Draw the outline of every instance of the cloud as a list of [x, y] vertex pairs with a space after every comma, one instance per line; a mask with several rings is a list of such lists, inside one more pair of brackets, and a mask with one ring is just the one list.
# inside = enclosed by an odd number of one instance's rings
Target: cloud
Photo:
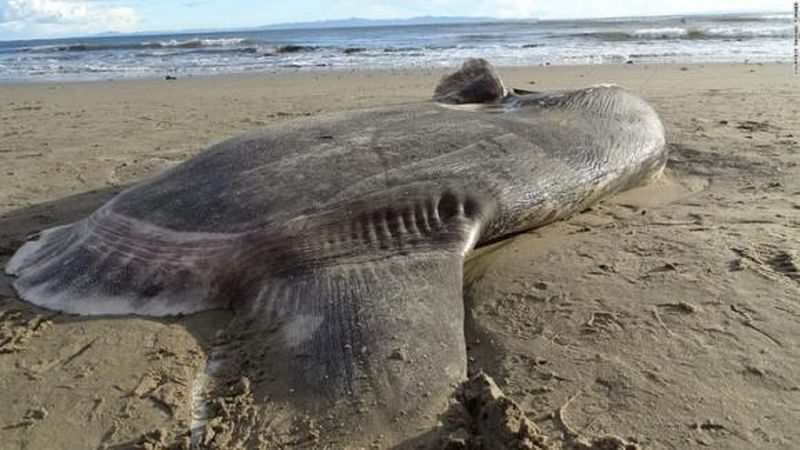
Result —
[[55, 35], [101, 32], [105, 31], [128, 32], [137, 30], [140, 19], [138, 14], [133, 6], [126, 6], [123, 2], [112, 0], [96, 0], [92, 1], [82, 0], [0, 0], [0, 30], [8, 31], [22, 36]]

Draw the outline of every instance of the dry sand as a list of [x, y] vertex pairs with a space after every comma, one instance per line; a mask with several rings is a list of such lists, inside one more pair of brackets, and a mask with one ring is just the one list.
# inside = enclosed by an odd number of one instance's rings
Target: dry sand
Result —
[[[469, 262], [466, 273], [467, 331], [471, 372], [485, 371], [554, 444], [579, 449], [574, 437], [620, 436], [647, 449], [800, 449], [800, 254], [800, 114], [799, 81], [786, 65], [710, 65], [702, 66], [630, 66], [519, 68], [500, 70], [509, 85], [526, 89], [567, 88], [602, 82], [617, 82], [646, 97], [660, 113], [668, 130], [671, 154], [665, 180], [613, 199], [577, 217], [494, 246]], [[305, 73], [198, 79], [0, 86], [0, 266], [30, 233], [85, 216], [126, 185], [191, 156], [207, 145], [246, 130], [321, 112], [423, 100], [429, 96], [440, 72]], [[18, 301], [7, 276], [0, 283], [0, 449], [159, 448], [168, 443], [183, 442], [190, 417], [189, 395], [194, 374], [202, 369], [213, 333], [230, 316], [222, 311], [164, 320], [137, 318], [79, 318], [55, 314]], [[248, 441], [228, 433], [228, 448]]]

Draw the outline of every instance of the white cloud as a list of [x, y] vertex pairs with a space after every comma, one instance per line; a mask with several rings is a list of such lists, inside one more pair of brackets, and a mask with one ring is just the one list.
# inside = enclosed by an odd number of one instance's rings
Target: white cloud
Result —
[[136, 30], [140, 19], [134, 7], [117, 5], [110, 1], [62, 0], [0, 0], [0, 30], [5, 30], [21, 35], [59, 35], [79, 33], [90, 33], [107, 31], [128, 32]]

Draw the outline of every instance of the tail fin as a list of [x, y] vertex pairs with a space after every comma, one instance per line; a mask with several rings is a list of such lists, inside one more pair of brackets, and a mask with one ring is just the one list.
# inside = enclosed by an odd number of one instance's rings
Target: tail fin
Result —
[[478, 58], [471, 58], [466, 60], [458, 71], [442, 78], [435, 90], [433, 100], [441, 103], [454, 104], [483, 103], [492, 103], [500, 101], [508, 93], [502, 81], [490, 63], [484, 59]]

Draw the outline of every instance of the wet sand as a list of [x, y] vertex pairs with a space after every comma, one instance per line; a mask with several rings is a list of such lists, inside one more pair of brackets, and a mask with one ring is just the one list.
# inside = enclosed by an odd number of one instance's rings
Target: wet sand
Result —
[[[789, 65], [628, 66], [501, 68], [507, 85], [529, 90], [565, 88], [612, 82], [625, 86], [652, 102], [666, 124], [671, 155], [665, 178], [652, 185], [611, 199], [575, 218], [524, 235], [482, 251], [468, 262], [465, 278], [470, 372], [485, 371], [556, 447], [576, 448], [577, 437], [617, 436], [648, 449], [784, 449], [800, 447], [800, 379], [800, 333], [800, 245], [800, 95]], [[0, 265], [4, 265], [29, 233], [82, 218], [125, 186], [192, 156], [209, 144], [251, 129], [324, 112], [426, 100], [442, 72], [433, 71], [274, 74], [242, 77], [60, 84], [0, 85]], [[138, 318], [75, 318], [32, 307], [16, 298], [7, 276], [0, 278], [0, 405], [0, 449], [161, 448], [185, 443], [191, 418], [189, 400], [194, 376], [203, 366], [211, 339], [230, 314], [218, 312], [161, 320]], [[239, 432], [222, 432], [216, 447], [241, 448], [254, 443]]]

